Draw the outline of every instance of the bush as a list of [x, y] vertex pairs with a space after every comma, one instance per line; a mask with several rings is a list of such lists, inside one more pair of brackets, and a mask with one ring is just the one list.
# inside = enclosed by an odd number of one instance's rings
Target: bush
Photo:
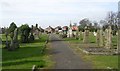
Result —
[[30, 28], [27, 24], [23, 25], [18, 29], [20, 29], [21, 37], [21, 42], [25, 43], [29, 42], [28, 41], [29, 34], [31, 29]]

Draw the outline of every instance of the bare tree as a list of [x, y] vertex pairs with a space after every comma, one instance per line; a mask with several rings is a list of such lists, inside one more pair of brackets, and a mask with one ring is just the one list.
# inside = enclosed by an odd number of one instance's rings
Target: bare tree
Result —
[[99, 20], [101, 21], [98, 23], [100, 23], [100, 27], [103, 27], [104, 25], [108, 25], [107, 21], [103, 20]]
[[109, 12], [108, 13], [106, 19], [107, 23], [111, 25], [117, 25], [117, 13], [111, 11]]
[[93, 21], [93, 24], [96, 29], [98, 26], [99, 26], [97, 21]]
[[86, 27], [84, 26], [89, 26], [90, 24], [90, 22], [88, 18], [86, 18], [82, 19], [79, 23], [80, 25]]

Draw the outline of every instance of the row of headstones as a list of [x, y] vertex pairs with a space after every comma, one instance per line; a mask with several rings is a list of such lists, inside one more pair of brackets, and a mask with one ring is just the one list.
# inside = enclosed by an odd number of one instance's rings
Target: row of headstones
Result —
[[[105, 47], [111, 49], [112, 47], [112, 29], [110, 25], [105, 31], [105, 33], [102, 28], [99, 28], [97, 31], [96, 37], [96, 41], [99, 47]], [[83, 34], [83, 42], [85, 43], [89, 43], [89, 32], [90, 34], [89, 30], [89, 26], [88, 28], [86, 25], [85, 30]], [[75, 31], [69, 30], [67, 34], [67, 37], [74, 37], [77, 38], [81, 35], [77, 33], [79, 32], [77, 31]], [[120, 37], [120, 33], [118, 29], [118, 35], [117, 46], [118, 44], [117, 49], [120, 45], [119, 43], [120, 43], [119, 39], [120, 41], [119, 35]], [[75, 36], [73, 36], [73, 35], [74, 35]]]
[[[105, 47], [109, 49], [113, 48], [112, 47], [112, 30], [110, 25], [105, 31], [104, 33], [103, 29], [99, 28], [97, 31], [96, 40], [99, 47]], [[89, 31], [88, 27], [86, 27], [84, 32], [83, 41], [85, 43], [89, 43]], [[118, 31], [118, 34], [117, 37], [118, 35], [117, 40], [117, 49], [120, 48], [120, 28]]]
[[[16, 28], [13, 33], [12, 31], [10, 34], [11, 40], [9, 44], [8, 38], [8, 34], [9, 35], [7, 30], [5, 34], [6, 38], [6, 44], [5, 48], [6, 48], [10, 51], [12, 51], [18, 48], [19, 48], [18, 34], [18, 28]], [[34, 41], [34, 37], [33, 32], [31, 29], [30, 36], [30, 41]], [[22, 37], [25, 37], [25, 30], [23, 34], [22, 32]], [[25, 38], [22, 39], [25, 40]]]

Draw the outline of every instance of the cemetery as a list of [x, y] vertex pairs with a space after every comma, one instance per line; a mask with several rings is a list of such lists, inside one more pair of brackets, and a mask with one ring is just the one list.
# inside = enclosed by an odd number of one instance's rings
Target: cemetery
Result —
[[[87, 35], [87, 39], [86, 43], [84, 39], [86, 36], [84, 36], [85, 34], [82, 35], [82, 31], [80, 34], [82, 36], [78, 37], [81, 38], [77, 40], [73, 37], [74, 38], [63, 38], [63, 40], [65, 40], [76, 53], [81, 56], [86, 60], [88, 61], [92, 61], [94, 65], [92, 66], [96, 66], [94, 68], [96, 69], [97, 67], [98, 69], [101, 68], [99, 69], [107, 68], [107, 66], [110, 66], [112, 68], [118, 68], [118, 57], [119, 53], [118, 52], [118, 48], [119, 44], [117, 44], [118, 38], [120, 37], [116, 36], [113, 36], [111, 42], [111, 48], [106, 46], [108, 45], [104, 43], [106, 42], [104, 41], [101, 42], [102, 39], [99, 40], [99, 44], [98, 41], [97, 36], [94, 36], [93, 32], [91, 33], [90, 31], [89, 36], [89, 40]], [[103, 40], [105, 40], [104, 38]], [[101, 44], [102, 42], [102, 46]]]
[[[68, 27], [69, 26], [65, 26], [63, 27], [63, 31], [62, 35], [59, 36], [62, 36], [62, 38], [67, 38], [69, 39], [74, 38], [79, 41], [79, 40], [82, 41], [82, 44], [86, 44], [90, 47], [86, 48], [82, 47], [87, 53], [94, 54], [100, 54], [115, 55], [119, 54], [119, 49], [118, 51], [119, 45], [119, 30], [120, 30], [116, 20], [118, 18], [113, 18], [116, 17], [117, 16], [113, 14], [115, 13], [110, 12], [109, 14], [110, 15], [106, 17], [110, 20], [103, 21], [101, 20], [102, 21], [98, 24], [99, 23], [93, 23], [94, 25], [91, 25], [93, 24], [89, 21], [90, 20], [86, 18], [80, 21], [80, 26], [75, 25], [77, 24], [72, 25], [70, 21], [70, 26]], [[94, 43], [96, 44], [96, 46], [92, 48], [93, 47], [89, 46], [89, 44], [93, 44]], [[94, 39], [91, 38], [93, 37]], [[110, 18], [111, 16], [112, 18]], [[94, 42], [92, 42], [93, 40]], [[115, 16], [112, 16], [113, 15]], [[97, 24], [97, 27], [96, 25]]]
[[[81, 71], [98, 71], [96, 70], [105, 71], [119, 71], [120, 65], [119, 67], [120, 61], [119, 63], [120, 49], [120, 10], [119, 8], [117, 13], [116, 10], [108, 8], [114, 8], [116, 7], [110, 7], [113, 5], [111, 4], [116, 5], [114, 1], [108, 2], [100, 1], [87, 1], [69, 0], [69, 2], [66, 0], [54, 0], [50, 1], [46, 0], [40, 1], [36, 1], [30, 0], [30, 2], [24, 1], [21, 0], [20, 4], [17, 4], [20, 2], [13, 1], [7, 3], [7, 0], [6, 1], [1, 3], [5, 9], [6, 10], [3, 9], [4, 18], [1, 19], [4, 20], [4, 21], [0, 27], [0, 48], [1, 52], [0, 56], [0, 66], [1, 64], [0, 70], [7, 71], [18, 71], [16, 70], [25, 71], [55, 71], [63, 70], [67, 71], [68, 70], [72, 71], [76, 70]], [[38, 23], [33, 23], [33, 22], [37, 22]], [[120, 1], [118, 4], [120, 5]], [[24, 22], [29, 21], [26, 23]], [[25, 2], [27, 3], [22, 3]]]
[[[80, 27], [78, 26], [79, 30], [78, 28], [78, 34], [75, 34], [75, 36], [77, 36], [78, 39], [76, 39], [76, 37], [73, 36], [74, 32], [70, 29], [66, 32], [69, 32], [66, 34], [69, 34], [68, 37], [64, 37], [63, 40], [67, 41], [69, 45], [74, 49], [72, 50], [79, 51], [78, 54], [83, 55], [83, 58], [87, 58], [85, 60], [87, 59], [91, 61], [93, 61], [93, 63], [96, 69], [97, 68], [105, 68], [107, 66], [111, 66], [111, 68], [118, 68], [118, 57], [120, 53], [119, 54], [120, 50], [119, 52], [120, 45], [119, 47], [120, 43], [119, 44], [120, 40], [120, 27], [115, 25], [116, 23], [117, 25], [117, 23], [110, 20], [109, 20], [107, 25], [103, 25], [103, 26], [98, 25], [97, 27], [93, 26], [90, 25], [88, 20], [86, 18], [80, 21], [81, 26]], [[82, 25], [83, 20], [84, 20], [84, 23], [88, 24], [82, 29], [80, 28]], [[103, 24], [103, 20], [102, 22], [99, 23], [102, 24]], [[112, 61], [108, 59], [112, 59], [114, 61]], [[108, 26], [105, 28], [103, 27]], [[104, 59], [104, 61], [101, 60]], [[110, 64], [114, 63], [113, 64], [113, 65]], [[71, 23], [70, 24], [71, 26]], [[93, 29], [95, 30], [92, 30]], [[83, 54], [80, 54], [81, 53]], [[107, 64], [104, 64], [105, 63]]]
[[51, 61], [50, 61], [47, 53], [45, 52], [48, 50], [46, 50], [48, 39], [48, 34], [42, 32], [37, 30], [38, 31], [36, 32], [40, 34], [36, 34], [35, 29], [40, 29], [36, 27], [34, 27], [34, 30], [32, 26], [31, 28], [26, 24], [19, 27], [18, 28], [14, 22], [12, 22], [9, 27], [4, 34], [0, 34], [0, 35], [2, 38], [2, 43], [1, 42], [0, 46], [2, 45], [2, 47], [0, 49], [2, 49], [2, 67], [3, 71], [5, 69], [32, 69], [32, 66], [35, 65], [39, 68], [48, 67], [49, 67]]
[[[89, 22], [91, 21], [87, 18], [83, 18], [85, 19], [80, 20], [79, 25], [70, 21], [70, 25], [61, 27], [62, 26], [58, 26], [54, 28], [50, 26], [44, 29], [40, 27], [38, 27], [38, 24], [33, 25], [32, 24], [30, 28], [28, 24], [24, 24], [19, 27], [18, 28], [14, 22], [12, 22], [8, 28], [4, 28], [3, 32], [0, 34], [2, 38], [1, 39], [2, 43], [0, 45], [2, 45], [1, 50], [2, 48], [2, 68], [5, 69], [29, 69], [34, 68], [32, 69], [50, 68], [55, 65], [54, 61], [50, 60], [53, 58], [49, 56], [53, 56], [60, 53], [62, 54], [58, 58], [62, 56], [63, 58], [67, 56], [65, 55], [73, 54], [74, 51], [77, 55], [82, 56], [81, 59], [82, 59], [86, 62], [88, 61], [93, 63], [89, 63], [94, 67], [90, 67], [90, 68], [97, 69], [104, 69], [102, 68], [109, 69], [117, 69], [118, 67], [118, 60], [120, 44], [120, 28], [117, 23], [116, 19], [109, 18], [111, 19], [107, 20], [101, 20], [99, 23], [95, 22]], [[72, 56], [74, 57], [78, 60], [77, 56]], [[113, 14], [111, 11], [109, 14]], [[66, 48], [68, 46], [71, 48]], [[69, 50], [65, 52], [64, 50]], [[62, 53], [65, 53], [64, 56]], [[72, 49], [72, 51], [70, 50], [68, 49]], [[116, 17], [116, 15], [113, 16]], [[115, 21], [110, 21], [113, 20]]]

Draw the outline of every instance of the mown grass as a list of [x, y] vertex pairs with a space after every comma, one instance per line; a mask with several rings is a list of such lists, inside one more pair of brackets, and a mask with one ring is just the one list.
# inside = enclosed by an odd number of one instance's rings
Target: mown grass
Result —
[[[40, 39], [34, 39], [36, 40], [30, 43], [20, 43], [20, 48], [14, 51], [8, 51], [7, 49], [3, 49], [2, 47], [2, 67], [4, 69], [31, 69], [33, 65], [35, 65], [41, 68], [46, 67], [48, 66], [50, 61], [49, 62], [48, 58], [46, 54], [41, 54], [41, 49], [44, 47], [45, 43], [46, 39], [47, 41], [47, 35], [45, 34], [43, 34]], [[2, 38], [3, 42], [5, 40], [5, 36], [3, 35], [2, 34]], [[5, 46], [1, 46], [3, 47]]]
[[87, 60], [88, 61], [92, 62], [94, 70], [95, 69], [110, 69], [108, 68], [114, 69], [118, 69], [118, 56], [117, 55], [113, 56], [109, 55], [85, 55], [87, 54], [83, 55], [83, 59]]
[[[78, 40], [73, 37], [71, 38], [64, 38], [65, 41], [71, 41], [75, 43], [84, 44], [83, 41], [83, 34], [81, 32]], [[89, 35], [89, 43], [95, 43], [96, 45], [96, 38], [91, 32]]]

